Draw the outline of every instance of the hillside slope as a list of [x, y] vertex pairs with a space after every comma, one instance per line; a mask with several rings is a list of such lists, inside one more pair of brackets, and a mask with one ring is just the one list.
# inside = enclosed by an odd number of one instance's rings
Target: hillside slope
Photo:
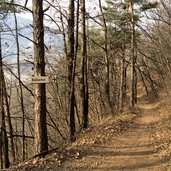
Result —
[[171, 127], [169, 120], [171, 118], [169, 100], [163, 97], [159, 102], [155, 102], [143, 101], [137, 106], [137, 110], [133, 114], [128, 113], [118, 116], [113, 119], [108, 119], [102, 124], [88, 130], [80, 135], [78, 139], [75, 143], [67, 145], [67, 147], [60, 149], [43, 159], [34, 159], [20, 165], [20, 169], [15, 168], [14, 170], [29, 170], [33, 171], [60, 170], [58, 171], [67, 170], [78, 170], [82, 171], [87, 170], [95, 170], [100, 171], [107, 170], [116, 171], [125, 170], [130, 171], [134, 170], [143, 171], [166, 171], [168, 166], [171, 152], [169, 131]]

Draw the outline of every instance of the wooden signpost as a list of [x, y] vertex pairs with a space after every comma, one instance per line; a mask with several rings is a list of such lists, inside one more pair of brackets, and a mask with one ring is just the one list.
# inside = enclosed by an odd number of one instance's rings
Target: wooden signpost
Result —
[[32, 76], [30, 82], [32, 84], [46, 83], [56, 82], [57, 80], [57, 76], [55, 75], [53, 76]]
[[49, 77], [47, 76], [32, 76], [31, 78], [31, 82], [29, 82], [33, 84], [42, 83], [49, 83]]

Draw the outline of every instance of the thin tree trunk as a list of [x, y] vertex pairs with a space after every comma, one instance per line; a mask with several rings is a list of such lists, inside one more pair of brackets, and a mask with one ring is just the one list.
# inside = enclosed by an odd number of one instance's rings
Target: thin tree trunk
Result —
[[125, 66], [124, 69], [124, 90], [123, 94], [124, 98], [126, 98], [126, 94], [127, 86], [127, 66]]
[[145, 90], [148, 98], [149, 93], [147, 85], [146, 85], [144, 77], [141, 70], [140, 69], [138, 65], [137, 66], [137, 67], [141, 77], [141, 79], [145, 88]]
[[137, 42], [135, 44], [135, 72], [134, 70], [135, 78], [135, 85], [134, 83], [135, 87], [135, 104], [139, 103], [138, 102], [138, 84], [137, 86], [138, 82], [138, 78], [137, 71], [137, 66], [136, 68], [138, 54], [138, 49], [137, 51], [138, 47]]
[[[3, 144], [2, 141], [2, 130], [0, 128], [0, 158], [1, 170], [3, 169], [3, 162], [2, 149]], [[0, 124], [2, 124], [1, 122]]]
[[[9, 159], [9, 154], [8, 149], [9, 151], [8, 146], [8, 140], [6, 128], [5, 117], [4, 108], [2, 104], [2, 109], [1, 108], [2, 116], [2, 129], [3, 137], [2, 135], [3, 139], [3, 146], [4, 160], [4, 166], [5, 168], [9, 168], [10, 164]], [[2, 98], [2, 102], [3, 104], [3, 96]]]
[[[2, 82], [4, 94], [3, 95], [3, 100], [4, 110], [8, 119], [8, 123], [10, 138], [11, 147], [12, 159], [13, 164], [15, 161], [15, 150], [13, 136], [13, 129], [11, 119], [10, 111], [9, 106], [7, 93], [6, 89], [6, 85], [4, 76], [3, 65], [1, 70], [2, 74], [1, 72], [2, 76]], [[0, 40], [0, 55], [2, 59], [1, 41], [1, 38]]]
[[[35, 112], [35, 153], [37, 154], [41, 153], [43, 158], [48, 150], [48, 140], [47, 133], [46, 114], [46, 87], [44, 83], [42, 84], [38, 83], [40, 84], [35, 84], [35, 108], [34, 106]], [[34, 76], [45, 76], [45, 60], [44, 41], [44, 35], [43, 16], [43, 0], [32, 0], [33, 14], [34, 37], [34, 68], [35, 66], [34, 72]]]
[[3, 152], [4, 166], [5, 168], [9, 168], [10, 164], [9, 160], [8, 145], [8, 141], [6, 127], [5, 120], [4, 105], [3, 103], [4, 95], [3, 78], [4, 80], [3, 76], [3, 72], [2, 57], [1, 41], [1, 34], [0, 37], [0, 104], [1, 112], [0, 110], [1, 114], [0, 112], [1, 116], [1, 132], [2, 138], [1, 136], [2, 140]]
[[2, 88], [3, 88], [2, 79], [2, 61], [1, 63], [2, 59], [2, 55], [1, 42], [1, 34], [0, 37], [0, 151], [1, 159], [0, 157], [1, 161], [1, 169], [3, 169], [3, 136], [2, 123], [3, 125], [2, 121], [2, 117], [1, 114], [2, 116], [3, 101], [3, 95], [2, 97], [3, 93]]
[[[77, 0], [77, 8], [76, 23], [76, 33], [74, 34], [76, 34], [75, 38], [76, 36], [75, 41], [75, 63], [77, 61], [77, 57], [78, 53], [79, 41], [78, 43], [79, 39], [78, 41], [79, 37], [79, 24], [80, 12], [79, 14], [80, 6], [80, 0]], [[79, 126], [81, 129], [81, 123], [79, 114], [77, 106], [77, 101], [75, 96], [75, 104], [76, 114], [78, 121]], [[76, 67], [76, 64], [75, 65]]]
[[134, 33], [135, 35], [134, 20], [134, 13], [133, 4], [133, 0], [130, 0], [129, 4], [131, 16], [131, 71], [130, 75], [131, 73], [130, 88], [130, 107], [134, 107], [135, 105], [135, 53], [134, 55], [135, 51], [134, 53], [135, 49], [134, 51], [135, 46], [134, 45], [135, 40]]
[[75, 109], [78, 122], [79, 127], [81, 128], [81, 123], [78, 109], [77, 104], [76, 97], [75, 99], [75, 103], [74, 106], [75, 104]]
[[83, 129], [86, 129], [88, 126], [88, 86], [87, 69], [87, 45], [86, 30], [86, 26], [85, 17], [86, 13], [85, 8], [85, 0], [81, 0], [81, 11], [82, 27], [82, 79], [81, 83], [82, 89], [81, 88], [82, 100], [82, 125]]
[[20, 51], [19, 41], [18, 34], [19, 36], [18, 31], [18, 24], [16, 14], [15, 7], [13, 7], [14, 11], [15, 25], [15, 29], [16, 33], [15, 35], [17, 50], [17, 64], [18, 80], [20, 92], [20, 101], [21, 105], [22, 117], [22, 136], [23, 134], [22, 144], [23, 148], [22, 146], [22, 158], [24, 162], [25, 159], [25, 111], [24, 106], [23, 91], [22, 85], [20, 79], [21, 81], [20, 66], [20, 53], [19, 55]]
[[[19, 147], [18, 149], [19, 145], [18, 147], [19, 143], [18, 138], [17, 136], [14, 140], [15, 142], [14, 146], [15, 145], [16, 158], [17, 162], [19, 159], [19, 155], [18, 157], [19, 151]], [[16, 120], [15, 125], [15, 133], [18, 134], [18, 122]]]
[[124, 88], [125, 84], [125, 48], [122, 48], [122, 54], [121, 65], [121, 69], [120, 84], [120, 95], [119, 99], [120, 97], [119, 104], [119, 111], [122, 112], [124, 105], [124, 101], [125, 87]]
[[136, 69], [134, 75], [135, 73], [135, 85], [134, 83], [135, 87], [134, 90], [135, 88], [135, 104], [137, 104], [138, 100], [138, 95], [137, 82], [138, 81], [137, 76], [137, 72]]
[[75, 22], [74, 15], [74, 11], [75, 7], [74, 4], [74, 0], [70, 0], [69, 3], [69, 11], [68, 28], [68, 53], [67, 57], [68, 63], [68, 73], [69, 89], [69, 106], [70, 124], [70, 140], [73, 141], [75, 140], [75, 112], [74, 108], [75, 98], [75, 70], [76, 66], [75, 55], [74, 48], [75, 44], [74, 35], [74, 20]]
[[60, 5], [59, 7], [61, 12], [60, 11], [60, 18], [62, 26], [62, 31], [64, 46], [64, 51], [67, 57], [67, 47], [66, 36], [64, 24], [62, 11], [61, 10], [62, 10]]
[[10, 111], [9, 106], [7, 94], [6, 87], [6, 85], [4, 77], [4, 73], [2, 73], [3, 75], [2, 79], [3, 78], [4, 95], [4, 109], [8, 119], [8, 124], [10, 137], [11, 149], [13, 163], [15, 163], [15, 153], [14, 140], [13, 135], [14, 135], [13, 131], [13, 127], [12, 124]]
[[104, 50], [105, 48], [105, 68], [106, 76], [105, 80], [106, 78], [105, 85], [105, 94], [106, 92], [108, 102], [111, 107], [110, 100], [110, 79], [109, 64], [108, 49], [108, 31], [106, 21], [105, 16], [103, 12], [102, 7], [101, 0], [99, 0], [99, 5], [102, 16], [103, 22], [104, 31], [105, 35], [104, 37], [105, 41]]

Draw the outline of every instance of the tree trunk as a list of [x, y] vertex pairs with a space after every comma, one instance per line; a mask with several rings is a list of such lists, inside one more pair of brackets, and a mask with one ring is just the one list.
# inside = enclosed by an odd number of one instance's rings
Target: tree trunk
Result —
[[[2, 128], [1, 126], [3, 141], [3, 146], [4, 160], [4, 166], [5, 168], [9, 168], [10, 164], [9, 160], [9, 156], [8, 149], [9, 151], [8, 146], [8, 139], [7, 135], [6, 126], [5, 119], [4, 106], [2, 105], [1, 113], [2, 111], [1, 116], [2, 114]], [[3, 102], [3, 97], [2, 100]]]
[[9, 168], [10, 164], [9, 160], [8, 145], [8, 141], [6, 127], [5, 120], [4, 105], [3, 103], [4, 95], [3, 78], [4, 80], [3, 76], [3, 72], [2, 57], [1, 42], [1, 34], [0, 37], [0, 106], [1, 112], [0, 110], [1, 118], [1, 132], [2, 144], [3, 148], [1, 150], [3, 149], [3, 156], [5, 157], [1, 157], [4, 159], [4, 166], [5, 168]]
[[1, 159], [0, 157], [1, 161], [1, 171], [3, 168], [3, 132], [2, 127], [3, 123], [2, 120], [3, 104], [3, 86], [2, 82], [3, 84], [2, 79], [2, 54], [1, 39], [1, 33], [0, 36], [0, 151]]
[[111, 108], [110, 99], [110, 76], [109, 63], [108, 48], [108, 30], [106, 22], [105, 15], [102, 9], [102, 7], [101, 0], [99, 0], [99, 5], [102, 16], [104, 31], [104, 35], [105, 33], [104, 37], [105, 43], [104, 47], [105, 51], [105, 70], [106, 76], [105, 80], [106, 78], [105, 85], [105, 94], [106, 94], [109, 105]]
[[67, 57], [68, 63], [68, 70], [69, 92], [69, 106], [70, 124], [70, 140], [73, 141], [75, 140], [75, 109], [74, 111], [75, 95], [74, 93], [75, 89], [75, 69], [76, 61], [74, 61], [75, 57], [74, 46], [75, 46], [74, 33], [74, 20], [75, 22], [74, 15], [74, 11], [75, 7], [74, 4], [74, 0], [70, 0], [69, 3], [69, 11], [68, 28], [68, 53]]
[[6, 88], [6, 82], [5, 84], [4, 74], [2, 70], [3, 77], [2, 75], [3, 80], [4, 96], [3, 98], [4, 102], [4, 110], [8, 119], [8, 123], [10, 138], [11, 150], [12, 156], [12, 160], [14, 164], [15, 161], [15, 150], [14, 143], [14, 139], [13, 135], [14, 135], [12, 123], [11, 118], [10, 110], [8, 100]]
[[87, 70], [87, 45], [86, 30], [86, 26], [85, 17], [86, 13], [85, 8], [85, 0], [81, 0], [81, 11], [82, 27], [82, 76], [81, 85], [82, 89], [81, 87], [82, 103], [82, 125], [83, 129], [86, 129], [88, 126], [88, 87]]
[[20, 95], [19, 93], [21, 106], [22, 116], [22, 136], [23, 134], [22, 143], [22, 158], [24, 162], [25, 158], [25, 112], [24, 105], [23, 90], [21, 82], [20, 66], [20, 50], [18, 34], [18, 25], [16, 13], [15, 7], [13, 7], [14, 13], [15, 25], [15, 29], [16, 35], [15, 35], [17, 50], [17, 65], [18, 79], [19, 87]]
[[[2, 141], [2, 130], [0, 128], [0, 163], [1, 167], [0, 167], [2, 171], [3, 167], [3, 162], [2, 149], [3, 144]], [[0, 124], [1, 124], [1, 123], [0, 122]]]
[[122, 112], [124, 106], [124, 102], [125, 90], [125, 78], [126, 80], [125, 75], [125, 48], [122, 48], [122, 54], [121, 65], [121, 69], [120, 84], [120, 94], [119, 99], [120, 97], [119, 104], [119, 111]]
[[[3, 65], [2, 66], [2, 82], [4, 94], [3, 95], [3, 102], [5, 115], [7, 116], [8, 120], [8, 125], [10, 137], [11, 148], [12, 160], [13, 164], [15, 161], [15, 150], [14, 143], [13, 132], [13, 128], [11, 120], [10, 107], [9, 109], [8, 95], [7, 93], [5, 80], [4, 76]], [[0, 55], [2, 59], [1, 41], [0, 39], [0, 41]]]
[[[42, 156], [43, 158], [46, 153], [42, 153], [48, 150], [48, 139], [47, 134], [46, 115], [46, 87], [44, 83], [42, 84], [38, 83], [40, 84], [35, 84], [35, 108], [34, 106], [35, 112], [35, 152], [36, 154], [40, 153], [44, 154]], [[45, 76], [45, 64], [44, 39], [44, 35], [43, 16], [43, 0], [32, 0], [33, 14], [34, 37], [34, 68], [35, 66], [34, 72], [34, 76]]]
[[[80, 0], [77, 0], [77, 7], [76, 22], [76, 33], [74, 34], [76, 34], [75, 38], [76, 36], [75, 41], [75, 63], [77, 60], [78, 51], [79, 43], [79, 26], [80, 12]], [[78, 123], [81, 131], [81, 123], [79, 114], [78, 110], [76, 96], [75, 98], [75, 104], [76, 114], [78, 122]], [[75, 65], [76, 67], [76, 62]]]
[[134, 52], [135, 54], [134, 50], [135, 52], [134, 47], [135, 38], [134, 36], [135, 32], [134, 23], [134, 13], [133, 4], [133, 0], [130, 0], [129, 4], [131, 16], [131, 71], [130, 75], [131, 73], [130, 77], [131, 75], [130, 86], [130, 107], [134, 107], [135, 105], [135, 55]]

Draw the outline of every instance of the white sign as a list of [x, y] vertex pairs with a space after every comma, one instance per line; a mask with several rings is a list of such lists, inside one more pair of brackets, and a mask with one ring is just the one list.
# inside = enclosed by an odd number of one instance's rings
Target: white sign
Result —
[[31, 82], [29, 82], [33, 84], [42, 83], [49, 83], [49, 77], [47, 76], [32, 76], [31, 78]]

